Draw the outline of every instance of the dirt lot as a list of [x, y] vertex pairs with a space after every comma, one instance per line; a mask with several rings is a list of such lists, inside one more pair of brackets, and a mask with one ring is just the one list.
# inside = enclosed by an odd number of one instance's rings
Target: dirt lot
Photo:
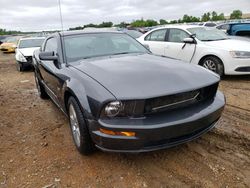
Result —
[[250, 187], [250, 76], [227, 77], [221, 82], [220, 89], [225, 93], [227, 100], [227, 105], [221, 119], [215, 129], [196, 140], [183, 145], [165, 150], [143, 154], [126, 155], [122, 154], [97, 152], [90, 156], [81, 156], [74, 147], [67, 120], [62, 113], [50, 100], [41, 100], [38, 96], [35, 86], [33, 72], [29, 71], [22, 73], [17, 72], [15, 67], [14, 54], [0, 54], [0, 187], [100, 187], [199, 187]]

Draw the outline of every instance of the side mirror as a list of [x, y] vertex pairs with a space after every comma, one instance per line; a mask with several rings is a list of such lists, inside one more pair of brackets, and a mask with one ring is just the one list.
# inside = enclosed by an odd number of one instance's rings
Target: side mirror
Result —
[[39, 55], [39, 59], [41, 60], [50, 61], [54, 61], [58, 60], [58, 57], [53, 53], [55, 52], [40, 52]]
[[185, 43], [191, 43], [189, 44], [195, 43], [195, 40], [192, 38], [184, 38], [183, 41]]

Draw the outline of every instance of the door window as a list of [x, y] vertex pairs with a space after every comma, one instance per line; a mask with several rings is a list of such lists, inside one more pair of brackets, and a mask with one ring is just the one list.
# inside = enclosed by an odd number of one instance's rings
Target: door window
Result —
[[47, 40], [45, 46], [44, 51], [47, 52], [53, 52], [51, 51], [56, 52], [57, 52], [57, 42], [56, 38], [51, 38]]
[[187, 38], [191, 36], [186, 32], [182, 30], [178, 29], [170, 29], [169, 34], [169, 36], [168, 41], [171, 42], [182, 43], [184, 38]]
[[155, 31], [154, 31], [148, 35], [146, 36], [145, 40], [148, 41], [165, 41], [166, 31], [168, 30], [164, 29], [159, 30]]

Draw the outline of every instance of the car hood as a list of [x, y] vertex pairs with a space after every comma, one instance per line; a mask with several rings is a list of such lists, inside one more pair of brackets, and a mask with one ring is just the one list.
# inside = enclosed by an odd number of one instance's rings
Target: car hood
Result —
[[32, 48], [18, 48], [19, 51], [25, 56], [33, 56], [34, 51], [40, 48], [38, 47], [34, 47]]
[[101, 84], [108, 90], [118, 99], [143, 99], [173, 94], [200, 88], [215, 83], [219, 81], [219, 77], [207, 70], [196, 65], [191, 65], [187, 63], [183, 63], [177, 60], [148, 54], [141, 55], [137, 55], [115, 56], [107, 58], [98, 58], [90, 59], [75, 63], [71, 66], [86, 74], [87, 74]]
[[223, 40], [213, 41], [205, 42], [207, 45], [212, 47], [224, 49], [231, 51], [231, 50], [240, 51], [250, 51], [250, 42], [248, 41], [239, 40], [235, 39], [226, 39], [228, 40]]
[[17, 44], [14, 43], [6, 42], [5, 42], [0, 45], [2, 47], [10, 47]]

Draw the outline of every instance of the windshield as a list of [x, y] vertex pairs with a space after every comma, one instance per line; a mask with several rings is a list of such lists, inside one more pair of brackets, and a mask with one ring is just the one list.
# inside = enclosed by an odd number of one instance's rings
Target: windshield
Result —
[[203, 27], [193, 27], [195, 28], [191, 28], [187, 29], [190, 33], [195, 35], [197, 39], [201, 40], [202, 41], [210, 41], [223, 40], [228, 39], [228, 37], [224, 32], [217, 29], [212, 28], [214, 29]]
[[117, 55], [121, 54], [140, 53], [148, 53], [148, 50], [138, 42], [136, 40], [125, 34], [115, 33], [95, 33], [91, 34], [84, 34], [80, 35], [68, 36], [64, 38], [66, 54], [67, 62], [71, 62], [76, 61], [83, 59], [102, 56]]
[[18, 48], [26, 48], [39, 47], [41, 46], [44, 40], [45, 39], [27, 39], [23, 40], [20, 40]]
[[12, 43], [17, 43], [17, 41], [22, 37], [8, 37], [4, 39], [3, 42]]

